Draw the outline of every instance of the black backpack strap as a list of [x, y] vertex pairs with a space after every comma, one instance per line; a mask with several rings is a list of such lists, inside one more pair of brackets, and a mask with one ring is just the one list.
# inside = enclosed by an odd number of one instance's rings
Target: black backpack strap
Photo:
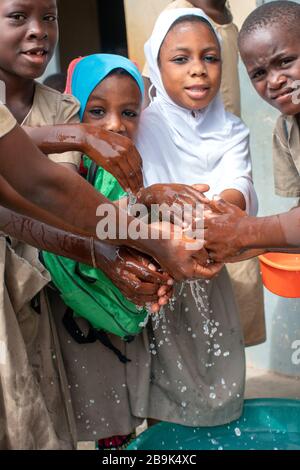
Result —
[[62, 320], [64, 326], [72, 338], [79, 344], [85, 344], [92, 343], [96, 342], [97, 338], [96, 337], [92, 332], [91, 334], [91, 327], [86, 337], [78, 325], [74, 318], [72, 309], [71, 308], [67, 308]]
[[102, 330], [97, 330], [90, 326], [87, 336], [84, 335], [74, 318], [72, 309], [68, 308], [65, 313], [62, 321], [66, 329], [72, 338], [79, 344], [84, 344], [93, 343], [98, 340], [106, 347], [116, 354], [119, 360], [123, 363], [131, 362], [120, 350], [113, 345], [106, 332]]
[[132, 361], [126, 357], [120, 350], [113, 345], [110, 339], [106, 333], [102, 330], [94, 330], [96, 336], [99, 341], [106, 347], [116, 354], [121, 363], [125, 363], [130, 362]]

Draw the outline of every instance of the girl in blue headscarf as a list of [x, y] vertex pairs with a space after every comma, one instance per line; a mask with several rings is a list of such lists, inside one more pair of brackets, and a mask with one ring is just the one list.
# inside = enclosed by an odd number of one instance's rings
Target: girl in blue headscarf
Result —
[[[131, 61], [124, 57], [110, 54], [94, 54], [78, 60], [74, 68], [70, 67], [70, 75], [67, 80], [70, 92], [80, 101], [80, 120], [85, 123], [97, 125], [106, 130], [118, 133], [128, 137], [133, 140], [137, 132], [144, 90], [143, 80], [136, 66]], [[84, 164], [89, 172], [88, 179], [103, 195], [112, 200], [118, 200], [126, 194], [115, 178], [109, 173], [93, 164], [89, 157], [84, 157]]]
[[[77, 263], [75, 271], [75, 275], [80, 275], [86, 286], [95, 286], [99, 306], [91, 317], [91, 308], [83, 302], [80, 289], [67, 291], [67, 278], [63, 279], [67, 269], [74, 275], [75, 263], [71, 260], [48, 253], [43, 253], [44, 261], [51, 274], [53, 282], [60, 291], [62, 299], [70, 308], [64, 316], [61, 308], [56, 308], [55, 314], [60, 326], [58, 330], [69, 382], [75, 414], [79, 440], [89, 441], [97, 439], [100, 447], [119, 447], [126, 443], [130, 434], [141, 421], [131, 415], [126, 385], [126, 369], [122, 361], [126, 361], [124, 341], [115, 336], [101, 334], [104, 344], [114, 351], [117, 355], [112, 354], [110, 350], [94, 338], [95, 329], [92, 334], [86, 321], [81, 318], [76, 318], [76, 324], [71, 309], [76, 312], [80, 301], [91, 325], [97, 329], [97, 318], [110, 313], [120, 319], [123, 312], [144, 318], [143, 312], [125, 298], [113, 283], [99, 270]], [[102, 128], [134, 139], [138, 126], [144, 90], [142, 78], [136, 66], [124, 57], [106, 54], [94, 54], [75, 61], [70, 64], [67, 82], [67, 92], [72, 93], [80, 102], [80, 118], [82, 122], [98, 125]], [[118, 200], [126, 195], [116, 179], [109, 173], [84, 156], [84, 164], [88, 171], [87, 178], [97, 190], [111, 200]], [[86, 341], [89, 337], [91, 344], [78, 344]], [[62, 316], [66, 329], [61, 325]]]

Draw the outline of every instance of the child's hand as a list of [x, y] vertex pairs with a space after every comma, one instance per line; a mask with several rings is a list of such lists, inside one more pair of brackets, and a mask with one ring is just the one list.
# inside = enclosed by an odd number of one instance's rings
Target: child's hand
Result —
[[[212, 279], [222, 269], [223, 265], [219, 263], [207, 263], [205, 251], [200, 251], [203, 247], [203, 240], [199, 239], [192, 239], [185, 236], [184, 231], [179, 227], [165, 222], [159, 223], [151, 224], [151, 228], [153, 235], [156, 233], [156, 239], [151, 243], [155, 243], [155, 255], [161, 265], [175, 280], [180, 281], [191, 279]], [[207, 264], [203, 265], [204, 261], [205, 259]]]
[[150, 302], [154, 304], [154, 310], [167, 303], [172, 293], [173, 280], [167, 273], [163, 273], [155, 262], [146, 255], [140, 253], [133, 249], [122, 247], [117, 250], [117, 255], [114, 260], [110, 261], [105, 268], [101, 267], [107, 275], [123, 294], [127, 298], [138, 305], [144, 305]]
[[82, 128], [86, 130], [85, 141], [85, 153], [95, 162], [113, 175], [118, 181], [124, 190], [135, 193], [143, 186], [142, 165], [142, 160], [137, 150], [131, 140], [118, 134], [106, 131], [95, 126], [84, 124]]
[[209, 203], [209, 209], [206, 210], [204, 214], [205, 218], [204, 225], [205, 247], [209, 252], [210, 258], [216, 261], [223, 261], [234, 257], [240, 253], [242, 249], [242, 237], [238, 230], [240, 222], [245, 218], [246, 213], [236, 206], [227, 202], [222, 199], [215, 199]]
[[202, 194], [210, 189], [208, 185], [197, 185], [198, 188], [182, 184], [156, 184], [146, 188], [144, 188], [139, 191], [137, 195], [137, 202], [146, 206], [151, 210], [151, 205], [160, 205], [160, 220], [164, 221], [168, 221], [180, 227], [185, 228], [192, 225], [194, 220], [197, 219], [197, 214], [201, 209], [201, 215], [204, 204], [208, 203], [210, 201]]

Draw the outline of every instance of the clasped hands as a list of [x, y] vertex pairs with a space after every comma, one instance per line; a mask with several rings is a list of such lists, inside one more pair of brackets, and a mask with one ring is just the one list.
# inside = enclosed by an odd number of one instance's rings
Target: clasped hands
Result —
[[[148, 208], [150, 214], [154, 205], [159, 205], [160, 213], [159, 219], [155, 221], [150, 220], [151, 229], [157, 229], [159, 236], [151, 242], [156, 243], [156, 256], [157, 262], [152, 258], [132, 249], [121, 248], [119, 258], [116, 262], [119, 267], [114, 271], [116, 275], [115, 283], [126, 296], [139, 305], [146, 302], [152, 304], [152, 311], [157, 312], [160, 307], [168, 302], [172, 294], [172, 288], [174, 280], [179, 281], [190, 279], [210, 279], [219, 273], [224, 264], [212, 262], [208, 252], [204, 246], [204, 239], [195, 237], [195, 227], [200, 224], [200, 228], [203, 232], [203, 210], [209, 208], [210, 201], [203, 194], [210, 188], [206, 185], [197, 185], [193, 187], [179, 184], [158, 184], [147, 188], [142, 188], [136, 195], [136, 204], [142, 204]], [[117, 276], [122, 273], [122, 283], [118, 282]], [[124, 281], [126, 277], [127, 285], [124, 290]], [[161, 247], [161, 256], [158, 248]]]

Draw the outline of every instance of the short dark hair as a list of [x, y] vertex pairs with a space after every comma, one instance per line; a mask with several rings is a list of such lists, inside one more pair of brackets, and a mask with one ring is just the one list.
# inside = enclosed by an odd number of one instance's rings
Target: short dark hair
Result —
[[262, 29], [270, 27], [274, 25], [278, 25], [283, 29], [290, 32], [300, 34], [300, 5], [293, 1], [279, 0], [277, 1], [272, 1], [261, 6], [256, 9], [247, 17], [242, 26], [239, 35], [239, 44], [241, 44], [248, 35]]

